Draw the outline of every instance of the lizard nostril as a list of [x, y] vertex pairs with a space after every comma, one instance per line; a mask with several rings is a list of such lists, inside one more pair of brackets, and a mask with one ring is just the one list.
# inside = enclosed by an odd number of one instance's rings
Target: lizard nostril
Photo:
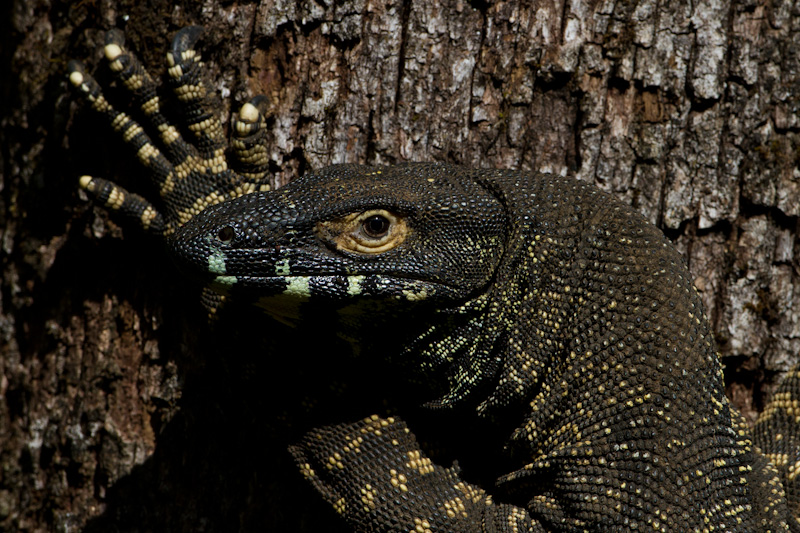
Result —
[[224, 243], [229, 243], [233, 238], [235, 234], [233, 227], [229, 226], [224, 226], [218, 232], [217, 236], [220, 241]]

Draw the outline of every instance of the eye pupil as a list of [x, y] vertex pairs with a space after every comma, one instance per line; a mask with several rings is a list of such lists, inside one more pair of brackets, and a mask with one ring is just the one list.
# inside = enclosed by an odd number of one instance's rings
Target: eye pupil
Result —
[[219, 230], [218, 235], [219, 240], [225, 243], [230, 242], [233, 238], [235, 234], [234, 229], [230, 226], [225, 226]]
[[364, 220], [362, 226], [364, 231], [369, 237], [376, 238], [383, 237], [389, 230], [390, 226], [390, 222], [386, 217], [379, 215], [374, 215]]

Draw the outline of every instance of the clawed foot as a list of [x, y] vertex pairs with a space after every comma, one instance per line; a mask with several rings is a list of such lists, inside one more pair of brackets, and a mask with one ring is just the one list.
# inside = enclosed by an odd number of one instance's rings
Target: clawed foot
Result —
[[[159, 190], [159, 200], [152, 202], [107, 180], [83, 175], [78, 182], [98, 203], [137, 221], [145, 230], [167, 237], [208, 206], [253, 192], [267, 190], [268, 151], [265, 142], [265, 97], [257, 96], [241, 107], [238, 117], [234, 119], [230, 147], [235, 171], [229, 168], [226, 154], [228, 143], [210, 96], [210, 90], [202, 80], [202, 65], [200, 55], [194, 48], [203, 31], [201, 27], [193, 26], [182, 29], [175, 35], [167, 56], [169, 84], [179, 104], [181, 120], [179, 125], [172, 124], [163, 113], [157, 85], [134, 54], [124, 47], [124, 34], [117, 29], [106, 33], [104, 52], [112, 73], [132, 98], [145, 120], [144, 127], [126, 113], [117, 109], [107, 101], [100, 86], [78, 60], [68, 64], [69, 80], [83, 100], [104, 117], [125, 142], [133, 148], [140, 162], [147, 170], [148, 179]], [[147, 131], [159, 137], [157, 146]]]

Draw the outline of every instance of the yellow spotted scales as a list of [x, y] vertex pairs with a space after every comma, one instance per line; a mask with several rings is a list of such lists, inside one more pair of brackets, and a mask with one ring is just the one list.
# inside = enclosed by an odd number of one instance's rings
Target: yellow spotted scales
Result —
[[[311, 173], [276, 191], [268, 191], [263, 97], [245, 104], [235, 120], [231, 144], [234, 170], [228, 167], [223, 131], [203, 80], [199, 54], [193, 48], [202, 30], [193, 26], [178, 33], [168, 55], [168, 79], [180, 104], [189, 141], [163, 115], [155, 84], [115, 30], [108, 33], [104, 52], [111, 68], [145, 117], [145, 128], [107, 102], [99, 86], [78, 61], [69, 63], [69, 78], [77, 93], [133, 147], [159, 193], [156, 204], [102, 179], [83, 176], [79, 184], [107, 208], [133, 218], [147, 230], [163, 236], [179, 264], [201, 276], [219, 293], [252, 301], [277, 320], [304, 328], [311, 313], [327, 313], [360, 357], [383, 357], [412, 367], [432, 383], [430, 406], [454, 410], [473, 409], [474, 416], [514, 423], [506, 447], [484, 461], [510, 461], [514, 466], [491, 487], [473, 486], [458, 468], [434, 464], [402, 419], [374, 416], [356, 421], [344, 412], [340, 424], [313, 429], [291, 449], [301, 472], [355, 531], [798, 531], [800, 373], [790, 375], [751, 433], [724, 396], [721, 369], [709, 324], [681, 257], [659, 231], [628, 207], [589, 185], [570, 178], [509, 171], [469, 169], [445, 164], [412, 164], [381, 168], [341, 165]], [[159, 149], [146, 132], [158, 134]]]

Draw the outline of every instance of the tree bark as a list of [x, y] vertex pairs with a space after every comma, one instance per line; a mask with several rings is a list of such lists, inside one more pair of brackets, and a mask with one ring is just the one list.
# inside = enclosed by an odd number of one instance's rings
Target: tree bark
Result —
[[390, 164], [405, 161], [448, 161], [466, 165], [573, 173], [624, 199], [665, 231], [683, 252], [713, 322], [733, 400], [752, 421], [783, 372], [798, 360], [800, 344], [800, 40], [800, 8], [787, 0], [638, 1], [634, 2], [559, 0], [505, 2], [350, 0], [174, 3], [158, 0], [140, 4], [108, 0], [68, 3], [45, 0], [14, 0], [0, 19], [0, 121], [0, 258], [0, 529], [9, 531], [206, 530], [315, 530], [336, 520], [299, 476], [284, 447], [303, 429], [304, 406], [320, 406], [324, 348], [292, 337], [292, 331], [245, 314], [221, 336], [207, 334], [195, 287], [181, 278], [157, 241], [114, 221], [77, 192], [77, 176], [92, 173], [136, 190], [142, 175], [133, 155], [105, 124], [74, 103], [66, 85], [66, 61], [82, 58], [103, 84], [110, 79], [101, 63], [103, 30], [122, 25], [129, 43], [153, 74], [163, 74], [168, 40], [179, 27], [200, 23], [207, 28], [202, 47], [211, 84], [219, 90], [222, 121], [255, 93], [269, 96], [270, 154], [276, 187], [309, 170], [334, 163]]

